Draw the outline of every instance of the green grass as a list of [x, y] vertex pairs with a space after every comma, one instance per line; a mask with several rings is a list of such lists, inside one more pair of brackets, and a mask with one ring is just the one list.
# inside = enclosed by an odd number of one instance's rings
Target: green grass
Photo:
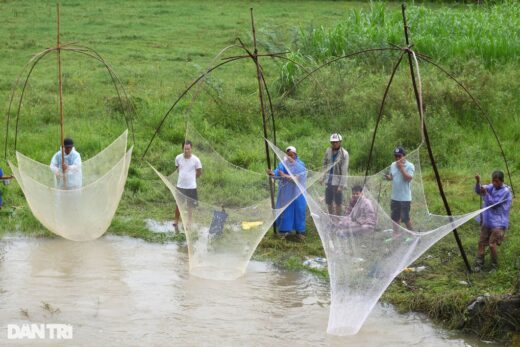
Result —
[[[459, 62], [474, 58], [481, 60], [489, 66], [502, 64], [510, 61], [518, 62], [520, 47], [520, 5], [514, 1], [504, 1], [501, 5], [487, 6], [473, 4], [437, 7], [409, 6], [406, 13], [414, 49], [443, 62]], [[301, 28], [296, 46], [298, 53], [318, 61], [322, 61], [368, 47], [378, 47], [392, 45], [404, 45], [403, 35], [402, 14], [393, 4], [388, 5], [382, 2], [371, 2], [370, 7], [348, 11], [342, 20], [334, 27], [320, 26], [314, 27], [310, 26]]]
[[[312, 65], [332, 55], [366, 46], [379, 46], [384, 42], [403, 43], [399, 4], [374, 5], [371, 11], [368, 3], [324, 1], [279, 2], [213, 1], [132, 1], [113, 0], [102, 2], [62, 1], [62, 42], [76, 41], [97, 49], [118, 73], [137, 107], [135, 152], [124, 196], [108, 233], [134, 236], [155, 242], [183, 241], [183, 237], [155, 234], [146, 230], [144, 219], [168, 220], [173, 218], [173, 197], [148, 165], [147, 160], [164, 173], [170, 173], [184, 135], [184, 121], [187, 112], [201, 134], [231, 163], [263, 173], [265, 163], [254, 66], [248, 60], [221, 69], [211, 76], [196, 101], [190, 105], [190, 95], [169, 118], [145, 160], [139, 160], [161, 117], [186, 86], [211, 63], [214, 56], [238, 37], [251, 45], [249, 7], [254, 6], [260, 50], [281, 51], [291, 47], [294, 57], [312, 57], [302, 61]], [[519, 184], [520, 144], [520, 79], [518, 55], [518, 4], [508, 3], [499, 7], [434, 6], [408, 9], [415, 47], [443, 62], [479, 99], [495, 125], [510, 161], [515, 186]], [[319, 166], [330, 133], [340, 131], [351, 156], [351, 171], [362, 175], [366, 166], [367, 150], [394, 55], [374, 55], [368, 62], [358, 61], [342, 62], [322, 71], [284, 99], [276, 92], [280, 86], [279, 76], [289, 67], [281, 61], [262, 60], [274, 100], [279, 146], [295, 145], [309, 168]], [[487, 179], [492, 170], [503, 167], [491, 132], [477, 110], [451, 81], [431, 67], [421, 64], [428, 129], [450, 204], [457, 214], [478, 208], [478, 197], [472, 194], [474, 172], [480, 172]], [[383, 298], [401, 308], [422, 311], [454, 328], [468, 300], [483, 293], [502, 295], [512, 292], [520, 256], [520, 245], [518, 208], [515, 201], [512, 213], [512, 227], [500, 252], [501, 270], [494, 275], [480, 274], [467, 277], [452, 236], [448, 235], [415, 264], [429, 266], [425, 272], [400, 275]], [[73, 137], [84, 159], [90, 158], [114, 140], [126, 128], [108, 79], [98, 64], [65, 52], [63, 56], [66, 134]], [[55, 2], [3, 1], [0, 32], [6, 43], [0, 53], [0, 106], [6, 111], [11, 88], [23, 65], [35, 53], [55, 43]], [[18, 150], [37, 160], [47, 163], [59, 146], [59, 118], [57, 113], [55, 56], [51, 55], [38, 66], [31, 80], [23, 106]], [[416, 110], [408, 76], [408, 68], [404, 63], [395, 78], [376, 143], [372, 172], [385, 167], [391, 158], [390, 149], [398, 143], [413, 149], [421, 143]], [[303, 242], [284, 242], [268, 233], [253, 256], [258, 259], [269, 259], [286, 268], [300, 269], [305, 256], [323, 256], [321, 243], [309, 218], [307, 239]], [[0, 212], [0, 235], [16, 232], [38, 237], [53, 237], [33, 218], [18, 185], [3, 186], [6, 208]], [[427, 158], [422, 156], [427, 196], [431, 212], [444, 213]], [[479, 227], [471, 222], [459, 230], [469, 257], [473, 262]], [[451, 36], [448, 28], [455, 17], [462, 21], [463, 35]], [[499, 44], [496, 52], [485, 45], [492, 33]], [[500, 21], [503, 26], [491, 26], [492, 21]], [[472, 282], [470, 286], [460, 285], [461, 280]], [[315, 51], [325, 51], [328, 55], [321, 56]], [[500, 337], [486, 331], [485, 336]], [[229, 55], [241, 53], [235, 49]], [[480, 30], [467, 31], [473, 26]]]

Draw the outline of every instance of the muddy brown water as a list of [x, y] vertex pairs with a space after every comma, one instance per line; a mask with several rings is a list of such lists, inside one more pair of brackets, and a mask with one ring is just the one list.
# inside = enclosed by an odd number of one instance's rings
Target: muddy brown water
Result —
[[[92, 242], [73, 242], [60, 239], [36, 239], [5, 236], [0, 242], [0, 345], [41, 346], [335, 346], [492, 346], [487, 343], [440, 329], [419, 315], [413, 314], [404, 315], [396, 313], [391, 306], [378, 305], [358, 334], [351, 337], [334, 337], [326, 334], [329, 304], [329, 284], [305, 272], [281, 271], [266, 263], [251, 261], [245, 276], [235, 281], [211, 281], [190, 276], [188, 272], [188, 260], [185, 248], [174, 244], [154, 244], [131, 238], [108, 236]], [[73, 338], [69, 340], [34, 339], [7, 340], [7, 324], [21, 325], [31, 323], [70, 324], [73, 328]]]

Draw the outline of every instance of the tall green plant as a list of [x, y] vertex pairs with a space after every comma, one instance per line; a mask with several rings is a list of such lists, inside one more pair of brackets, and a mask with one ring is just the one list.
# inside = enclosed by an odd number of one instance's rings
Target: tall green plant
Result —
[[[505, 1], [496, 5], [464, 5], [452, 8], [447, 7], [437, 8], [421, 6], [409, 6], [407, 13], [414, 49], [447, 64], [461, 65], [466, 61], [474, 59], [481, 61], [487, 67], [496, 67], [508, 62], [520, 62], [520, 3], [512, 1]], [[391, 45], [404, 45], [401, 11], [382, 2], [373, 2], [368, 9], [349, 9], [343, 20], [335, 26], [328, 28], [323, 26], [300, 28], [293, 50], [293, 57], [302, 63], [315, 62], [319, 64], [336, 57], [367, 48], [378, 47], [387, 47]], [[298, 78], [293, 74], [302, 72], [294, 69], [290, 63], [286, 63], [281, 68], [279, 80], [282, 91], [291, 88], [293, 80]], [[381, 63], [389, 63], [390, 56], [383, 56]], [[355, 59], [359, 61], [366, 58], [361, 56]], [[370, 65], [375, 61], [369, 60]]]

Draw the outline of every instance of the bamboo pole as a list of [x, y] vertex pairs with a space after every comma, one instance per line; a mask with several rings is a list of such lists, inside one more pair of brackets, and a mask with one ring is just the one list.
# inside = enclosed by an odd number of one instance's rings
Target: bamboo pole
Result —
[[65, 166], [65, 160], [64, 137], [64, 116], [63, 103], [62, 80], [61, 55], [60, 38], [60, 6], [58, 1], [57, 6], [57, 51], [58, 73], [58, 83], [59, 101], [60, 123], [60, 130], [61, 150], [61, 154], [62, 162], [61, 160], [62, 167], [64, 187], [66, 190], [66, 178], [64, 164]]
[[396, 73], [402, 61], [405, 52], [403, 51], [399, 57], [398, 61], [396, 63], [393, 68], [389, 81], [386, 86], [382, 100], [380, 106], [378, 115], [372, 136], [371, 145], [367, 162], [366, 171], [365, 169], [364, 186], [366, 183], [367, 179], [370, 168], [371, 163], [374, 149], [377, 132], [381, 121], [382, 120], [384, 108], [389, 91]]
[[[433, 154], [425, 121], [423, 114], [423, 111], [421, 97], [418, 90], [412, 59], [412, 52], [410, 48], [410, 42], [407, 22], [406, 17], [406, 5], [402, 3], [402, 12], [404, 32], [407, 48], [408, 58], [410, 70], [410, 74], [416, 101], [421, 121], [421, 125], [424, 139], [430, 160], [435, 176], [438, 188], [446, 211], [449, 216], [452, 216], [452, 212], [445, 194], [436, 163]], [[455, 238], [460, 252], [466, 266], [468, 272], [471, 273], [472, 271], [464, 249], [461, 242], [457, 229], [455, 228], [453, 232]]]
[[[259, 94], [260, 110], [262, 117], [263, 128], [264, 134], [264, 140], [266, 156], [267, 165], [269, 170], [271, 170], [271, 165], [269, 149], [269, 145], [267, 141], [268, 136], [267, 131], [267, 118], [265, 110], [265, 105], [263, 93], [262, 80], [262, 74], [260, 66], [258, 59], [258, 54], [256, 36], [256, 32], [253, 12], [253, 8], [250, 8], [251, 22], [252, 29], [253, 41], [254, 52], [252, 57], [256, 67]], [[271, 177], [268, 177], [272, 209], [274, 210], [275, 206], [274, 193], [274, 186], [273, 181]], [[277, 233], [276, 226], [276, 222], [273, 225], [273, 230], [275, 234]]]
[[[121, 80], [111, 67], [97, 51], [89, 47], [82, 45], [77, 45], [76, 42], [61, 43], [60, 32], [60, 7], [58, 1], [57, 6], [57, 45], [39, 52], [35, 55], [27, 62], [18, 76], [11, 92], [7, 114], [4, 147], [4, 156], [7, 161], [8, 155], [9, 138], [11, 119], [11, 114], [16, 104], [14, 138], [14, 152], [16, 152], [17, 148], [21, 111], [23, 101], [29, 80], [38, 63], [49, 54], [56, 51], [58, 58], [58, 78], [60, 103], [61, 147], [63, 147], [64, 133], [63, 96], [62, 89], [61, 56], [61, 52], [65, 51], [82, 54], [99, 62], [105, 67], [111, 78], [113, 86], [116, 91], [124, 116], [127, 127], [131, 130], [133, 142], [135, 143], [135, 132], [133, 128], [132, 115], [135, 115], [135, 106], [125, 89]], [[16, 101], [15, 96], [18, 87], [21, 87], [21, 94]], [[124, 97], [126, 99], [128, 107], [122, 102]]]
[[440, 65], [435, 62], [428, 57], [418, 54], [419, 58], [424, 61], [432, 65], [448, 76], [452, 80], [461, 88], [472, 101], [480, 111], [480, 114], [488, 124], [494, 136], [501, 153], [502, 158], [506, 167], [506, 170], [509, 178], [511, 190], [514, 196], [514, 189], [511, 172], [509, 166], [509, 165], [502, 143], [499, 138], [496, 130], [487, 111], [486, 112], [479, 102], [469, 90], [452, 74]]

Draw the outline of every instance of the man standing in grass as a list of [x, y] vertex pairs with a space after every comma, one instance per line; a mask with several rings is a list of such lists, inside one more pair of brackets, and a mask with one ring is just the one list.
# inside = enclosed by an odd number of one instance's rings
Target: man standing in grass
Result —
[[175, 220], [173, 225], [176, 232], [178, 232], [178, 226], [180, 215], [180, 211], [178, 207], [179, 203], [186, 204], [188, 221], [185, 221], [185, 226], [191, 222], [192, 209], [197, 206], [198, 201], [197, 186], [197, 180], [202, 174], [202, 167], [200, 159], [196, 156], [192, 154], [192, 142], [187, 140], [182, 143], [183, 153], [178, 155], [175, 159], [175, 163], [176, 167], [179, 171], [176, 189], [179, 194], [176, 194], [177, 198], [177, 205], [175, 213]]
[[50, 164], [50, 168], [56, 178], [56, 187], [60, 189], [72, 189], [81, 188], [82, 184], [82, 167], [81, 169], [82, 162], [80, 154], [75, 149], [73, 140], [70, 138], [64, 138], [64, 161], [62, 164], [62, 150], [58, 151], [53, 157]]
[[342, 214], [343, 190], [347, 183], [348, 168], [349, 160], [349, 153], [342, 146], [342, 135], [335, 133], [330, 136], [330, 142], [331, 146], [327, 149], [323, 161], [323, 166], [326, 167], [333, 165], [324, 179], [326, 185], [325, 198], [329, 214], [338, 216]]
[[[306, 222], [306, 202], [305, 195], [301, 193], [300, 188], [305, 188], [306, 184], [306, 169], [305, 165], [300, 159], [294, 146], [289, 146], [286, 150], [286, 155], [275, 170], [266, 170], [269, 176], [279, 179], [277, 200], [276, 205], [276, 209], [285, 208], [276, 221], [279, 236], [285, 238], [290, 232], [295, 231], [297, 239], [303, 240], [305, 235]], [[295, 183], [294, 179], [298, 180], [299, 185]]]
[[[0, 181], [2, 184], [3, 185], [7, 185], [13, 177], [11, 176], [4, 176], [4, 174], [2, 168], [0, 168]], [[1, 210], [3, 205], [2, 194], [2, 189], [0, 189], [0, 208]]]
[[497, 265], [497, 247], [502, 243], [506, 229], [509, 227], [509, 214], [512, 201], [512, 194], [510, 188], [504, 184], [504, 172], [495, 170], [492, 174], [492, 183], [487, 185], [481, 185], [479, 174], [475, 176], [476, 181], [475, 192], [481, 196], [483, 200], [483, 208], [493, 206], [482, 213], [481, 229], [477, 255], [474, 271], [479, 273], [484, 263], [485, 249], [488, 245], [490, 247], [492, 272], [496, 271]]
[[391, 218], [393, 222], [393, 228], [394, 236], [397, 236], [400, 223], [404, 223], [408, 230], [412, 230], [412, 223], [410, 217], [410, 211], [412, 198], [411, 183], [415, 170], [415, 166], [410, 162], [406, 160], [406, 151], [400, 146], [394, 149], [394, 155], [395, 161], [391, 164], [389, 174], [385, 174], [385, 178], [392, 181], [391, 208]]

